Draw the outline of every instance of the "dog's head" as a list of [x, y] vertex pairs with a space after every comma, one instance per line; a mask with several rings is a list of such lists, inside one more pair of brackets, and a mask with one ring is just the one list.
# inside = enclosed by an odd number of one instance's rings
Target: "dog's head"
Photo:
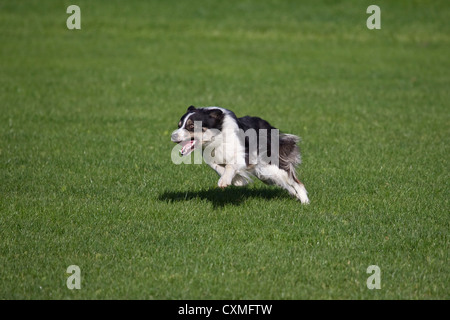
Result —
[[206, 108], [197, 108], [193, 106], [190, 106], [185, 114], [181, 118], [178, 124], [178, 129], [173, 132], [171, 136], [171, 140], [176, 143], [181, 145], [182, 148], [180, 152], [184, 157], [200, 146], [204, 147], [212, 141], [216, 135], [220, 134], [225, 114], [221, 108], [210, 107]]

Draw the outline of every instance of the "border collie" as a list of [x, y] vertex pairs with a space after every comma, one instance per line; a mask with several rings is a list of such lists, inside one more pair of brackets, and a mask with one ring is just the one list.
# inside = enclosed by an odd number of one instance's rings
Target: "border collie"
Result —
[[211, 107], [197, 108], [191, 105], [178, 123], [178, 129], [172, 133], [171, 140], [181, 146], [180, 154], [185, 157], [192, 152], [202, 151], [205, 162], [219, 174], [218, 187], [224, 188], [230, 185], [243, 186], [252, 181], [252, 177], [256, 177], [267, 184], [275, 184], [285, 189], [304, 204], [309, 203], [306, 189], [296, 176], [296, 167], [301, 163], [298, 145], [299, 137], [289, 134], [280, 133], [266, 121], [258, 117], [247, 116], [239, 118], [231, 111], [220, 107]]

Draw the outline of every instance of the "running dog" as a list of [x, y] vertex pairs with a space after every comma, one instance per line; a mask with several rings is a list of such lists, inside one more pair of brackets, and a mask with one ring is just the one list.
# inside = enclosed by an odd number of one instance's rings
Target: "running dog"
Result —
[[300, 152], [297, 144], [300, 138], [294, 135], [281, 133], [266, 121], [258, 117], [247, 116], [239, 118], [230, 110], [219, 107], [209, 107], [197, 108], [191, 105], [178, 123], [178, 129], [172, 133], [171, 140], [181, 146], [180, 154], [186, 156], [196, 149], [202, 150], [205, 162], [219, 174], [218, 187], [224, 188], [230, 185], [243, 186], [252, 181], [253, 176], [268, 184], [274, 184], [285, 189], [304, 204], [309, 203], [306, 189], [296, 176], [296, 168], [301, 162]]

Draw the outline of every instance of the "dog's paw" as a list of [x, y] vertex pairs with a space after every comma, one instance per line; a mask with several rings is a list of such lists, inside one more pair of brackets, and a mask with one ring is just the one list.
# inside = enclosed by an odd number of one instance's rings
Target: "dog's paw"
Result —
[[243, 177], [238, 175], [237, 174], [233, 180], [232, 179], [232, 184], [235, 186], [244, 186], [248, 184], [248, 181]]
[[224, 179], [223, 177], [219, 179], [218, 183], [218, 187], [223, 188], [221, 189], [225, 188], [231, 184], [231, 181], [227, 181], [230, 179]]
[[309, 204], [310, 202], [308, 196], [307, 197], [307, 192], [303, 184], [302, 184], [295, 186], [296, 194], [297, 192], [296, 196], [301, 202], [303, 204]]

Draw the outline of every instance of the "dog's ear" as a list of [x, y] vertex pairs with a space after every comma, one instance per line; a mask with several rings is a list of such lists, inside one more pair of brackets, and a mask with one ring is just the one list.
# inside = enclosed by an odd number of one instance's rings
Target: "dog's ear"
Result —
[[210, 116], [216, 119], [221, 119], [223, 117], [223, 113], [222, 110], [218, 109], [214, 109], [209, 112], [209, 114]]
[[189, 106], [187, 110], [188, 112], [196, 110], [195, 106], [191, 105], [192, 106]]

